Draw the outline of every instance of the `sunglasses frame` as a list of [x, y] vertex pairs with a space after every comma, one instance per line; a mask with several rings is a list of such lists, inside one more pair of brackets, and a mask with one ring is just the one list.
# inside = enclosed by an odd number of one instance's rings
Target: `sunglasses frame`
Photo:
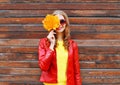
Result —
[[62, 19], [60, 21], [61, 26], [62, 25], [66, 24], [66, 20]]

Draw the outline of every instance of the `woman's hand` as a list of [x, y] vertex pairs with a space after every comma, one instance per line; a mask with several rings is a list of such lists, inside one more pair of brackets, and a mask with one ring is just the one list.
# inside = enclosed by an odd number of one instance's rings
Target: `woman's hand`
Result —
[[54, 34], [56, 34], [53, 29], [52, 31], [50, 31], [47, 37], [49, 39], [50, 43], [50, 47], [49, 48], [53, 50], [54, 50], [55, 42], [55, 38]]

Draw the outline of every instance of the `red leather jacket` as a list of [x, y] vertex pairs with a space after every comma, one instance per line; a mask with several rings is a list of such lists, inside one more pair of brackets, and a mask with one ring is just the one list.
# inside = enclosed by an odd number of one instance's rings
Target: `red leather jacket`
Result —
[[[49, 43], [46, 42], [48, 42], [47, 38], [44, 38], [40, 40], [38, 52], [39, 54], [39, 64], [40, 68], [42, 71], [40, 79], [41, 82], [52, 83], [56, 83], [57, 81], [57, 71], [56, 56], [56, 50], [52, 51], [53, 50], [49, 49]], [[78, 49], [77, 45], [73, 40], [69, 40], [70, 46], [69, 45], [68, 56], [68, 62], [66, 76], [67, 74], [67, 85], [82, 85], [81, 81], [80, 72], [79, 60], [78, 53]]]

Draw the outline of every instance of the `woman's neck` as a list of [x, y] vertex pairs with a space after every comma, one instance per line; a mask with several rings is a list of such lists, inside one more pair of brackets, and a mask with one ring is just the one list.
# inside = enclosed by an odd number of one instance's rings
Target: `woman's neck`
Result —
[[57, 33], [57, 40], [62, 41], [64, 36], [62, 32], [58, 32], [60, 33]]

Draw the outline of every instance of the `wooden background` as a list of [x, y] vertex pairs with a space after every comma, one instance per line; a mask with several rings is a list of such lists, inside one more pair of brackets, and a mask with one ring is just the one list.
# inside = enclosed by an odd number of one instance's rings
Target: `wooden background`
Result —
[[70, 20], [71, 26], [71, 34], [73, 39], [78, 43], [79, 49], [80, 61], [81, 69], [81, 73], [83, 85], [120, 85], [120, 0], [0, 0], [0, 85], [41, 85], [43, 84], [39, 82], [40, 70], [38, 67], [38, 45], [39, 39], [44, 37], [48, 34], [47, 33], [43, 28], [41, 22], [43, 18], [47, 14], [53, 13], [52, 12], [57, 9], [60, 9], [64, 11], [68, 14]]

